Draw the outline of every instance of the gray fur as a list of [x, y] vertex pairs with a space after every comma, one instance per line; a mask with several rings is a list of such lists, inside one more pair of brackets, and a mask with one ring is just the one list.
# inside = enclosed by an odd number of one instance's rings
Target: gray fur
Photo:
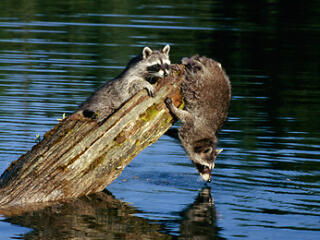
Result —
[[185, 103], [185, 110], [177, 109], [173, 104], [171, 99], [167, 98], [166, 103], [171, 112], [184, 123], [178, 131], [178, 135], [182, 145], [191, 159], [194, 163], [197, 169], [204, 180], [210, 181], [211, 175], [211, 171], [214, 167], [216, 156], [223, 150], [216, 150], [218, 140], [216, 135], [223, 125], [227, 118], [231, 95], [231, 84], [226, 74], [219, 63], [209, 58], [194, 56], [195, 57], [181, 59], [185, 67], [185, 73], [181, 88], [181, 90]]
[[[80, 113], [87, 117], [100, 120], [108, 116], [121, 106], [124, 103], [132, 97], [139, 91], [143, 89], [147, 89], [149, 96], [154, 96], [154, 88], [152, 84], [159, 78], [166, 77], [169, 73], [169, 67], [170, 63], [169, 56], [170, 46], [166, 45], [162, 50], [152, 50], [146, 46], [140, 55], [132, 59], [128, 64], [125, 70], [116, 78], [104, 84], [96, 91], [83, 103], [80, 106], [76, 113]], [[155, 63], [160, 63], [160, 69], [151, 72], [148, 68]]]

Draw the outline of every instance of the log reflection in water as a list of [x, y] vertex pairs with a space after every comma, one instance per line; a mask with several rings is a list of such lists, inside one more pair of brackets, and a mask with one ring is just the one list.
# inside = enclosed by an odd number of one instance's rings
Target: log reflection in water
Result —
[[222, 239], [219, 235], [220, 228], [217, 226], [216, 211], [209, 187], [204, 187], [199, 193], [194, 202], [179, 214], [182, 219], [175, 223], [180, 225], [180, 231], [179, 236], [170, 236], [165, 229], [166, 221], [161, 225], [150, 220], [134, 216], [134, 214], [139, 212], [125, 202], [116, 199], [107, 191], [94, 194], [65, 202], [55, 203], [36, 204], [6, 209], [0, 209], [0, 213], [7, 217], [4, 221], [33, 229], [21, 237], [24, 239], [126, 239], [173, 239], [177, 238], [186, 240], [193, 239], [209, 240]]
[[33, 205], [26, 208], [14, 208], [0, 211], [0, 213], [8, 217], [4, 221], [33, 229], [21, 238], [28, 239], [173, 239], [170, 236], [160, 232], [163, 228], [158, 224], [153, 224], [147, 220], [133, 215], [138, 212], [126, 203], [116, 199], [109, 192], [105, 191], [62, 203], [56, 203], [50, 206], [41, 204]]

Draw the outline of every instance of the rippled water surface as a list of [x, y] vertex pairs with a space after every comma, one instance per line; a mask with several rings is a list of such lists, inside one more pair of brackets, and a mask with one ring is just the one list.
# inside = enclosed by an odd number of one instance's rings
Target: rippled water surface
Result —
[[13, 1], [5, 0], [0, 4], [0, 172], [4, 171], [10, 164], [34, 145], [37, 133], [41, 136], [55, 125], [63, 113], [70, 114], [100, 85], [118, 75], [132, 56], [139, 53], [144, 46], [159, 48], [170, 43], [172, 62], [177, 62], [183, 57], [198, 54], [214, 58], [222, 63], [232, 82], [233, 94], [228, 121], [219, 136], [219, 146], [225, 150], [217, 159], [212, 182], [206, 185], [201, 180], [177, 140], [165, 136], [139, 154], [123, 172], [121, 176], [108, 187], [108, 192], [12, 217], [0, 216], [0, 239], [177, 239], [310, 239], [318, 239], [320, 232], [320, 82], [319, 78], [320, 40], [320, 4], [316, 1], [260, 1], [256, 2], [208, 1], [126, 1], [121, 4], [117, 1], [61, 0], [50, 1], [44, 0]]

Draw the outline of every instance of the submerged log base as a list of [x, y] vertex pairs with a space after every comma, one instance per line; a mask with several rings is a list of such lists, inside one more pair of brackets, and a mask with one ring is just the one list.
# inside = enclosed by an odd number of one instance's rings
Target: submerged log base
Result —
[[117, 111], [100, 123], [77, 114], [71, 115], [45, 134], [43, 140], [35, 146], [27, 153], [11, 164], [1, 177], [0, 182], [0, 208], [8, 206], [68, 199], [101, 191], [114, 180], [137, 154], [149, 145], [153, 143], [170, 128], [174, 121], [164, 103], [165, 97], [171, 97], [177, 107], [182, 104], [180, 92], [180, 87], [184, 70], [183, 65], [176, 65], [169, 77], [160, 80], [155, 84], [156, 92], [154, 97], [149, 97], [146, 90], [141, 91], [127, 102]]

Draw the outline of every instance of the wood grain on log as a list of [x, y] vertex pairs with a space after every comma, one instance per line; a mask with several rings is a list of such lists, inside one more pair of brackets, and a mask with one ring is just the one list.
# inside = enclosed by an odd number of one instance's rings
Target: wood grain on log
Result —
[[106, 119], [99, 123], [93, 120], [74, 114], [65, 119], [45, 134], [43, 140], [35, 146], [27, 153], [11, 164], [0, 178], [0, 208], [9, 206], [40, 202], [54, 201], [75, 198], [80, 196], [102, 191], [105, 187], [118, 177], [122, 171], [139, 152], [159, 139], [172, 125], [173, 119], [164, 103], [164, 99], [168, 96], [172, 98], [176, 106], [180, 106], [182, 102], [180, 92], [180, 86], [184, 69], [182, 65], [176, 65], [169, 77], [159, 80], [156, 84], [156, 93], [154, 97], [149, 97], [146, 90], [142, 90]]

